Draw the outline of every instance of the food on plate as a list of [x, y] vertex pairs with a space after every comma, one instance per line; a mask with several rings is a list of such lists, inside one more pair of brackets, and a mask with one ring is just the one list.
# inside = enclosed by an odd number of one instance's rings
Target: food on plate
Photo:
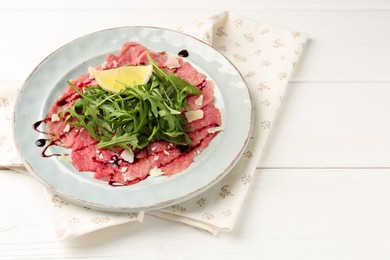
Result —
[[105, 62], [96, 68], [89, 67], [88, 72], [69, 82], [65, 91], [51, 106], [45, 119], [33, 125], [37, 131], [41, 122], [46, 123], [46, 131], [41, 131], [48, 135], [48, 139], [37, 140], [37, 146], [45, 146], [41, 155], [48, 157], [53, 156], [62, 156], [62, 154], [47, 154], [48, 148], [53, 145], [69, 148], [71, 161], [74, 167], [79, 171], [93, 172], [95, 178], [115, 186], [134, 184], [150, 176], [154, 177], [162, 175], [169, 176], [188, 168], [198, 154], [208, 146], [211, 141], [221, 130], [221, 115], [219, 110], [214, 104], [214, 86], [212, 81], [207, 79], [205, 74], [201, 73], [182, 57], [162, 52], [155, 52], [138, 43], [130, 42], [124, 44], [118, 55], [108, 54]]

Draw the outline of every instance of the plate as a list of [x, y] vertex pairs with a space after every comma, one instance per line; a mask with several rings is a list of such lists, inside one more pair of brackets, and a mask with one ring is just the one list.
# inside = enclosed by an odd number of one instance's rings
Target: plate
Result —
[[[213, 186], [227, 174], [238, 161], [248, 141], [252, 127], [252, 103], [248, 88], [237, 69], [220, 53], [208, 45], [188, 35], [167, 29], [151, 27], [132, 26], [116, 28], [95, 32], [77, 39], [61, 47], [41, 62], [29, 76], [21, 89], [15, 106], [14, 123], [14, 134], [17, 147], [26, 167], [46, 186], [55, 193], [68, 200], [87, 207], [108, 211], [125, 212], [140, 210], [150, 210], [169, 206], [191, 198]], [[107, 54], [118, 52], [124, 43], [130, 41], [138, 42], [154, 51], [166, 51], [176, 55], [182, 50], [188, 50], [189, 56], [185, 59], [215, 82], [215, 105], [221, 110], [223, 131], [216, 136], [205, 150], [197, 156], [188, 169], [169, 177], [148, 178], [136, 184], [128, 186], [113, 187], [104, 182], [94, 179], [92, 173], [76, 171], [70, 162], [65, 161], [58, 157], [45, 158], [41, 156], [42, 148], [35, 145], [35, 141], [46, 136], [33, 130], [33, 124], [45, 117], [49, 108], [67, 86], [66, 82], [87, 71], [88, 66], [98, 66], [104, 61]], [[51, 152], [58, 152], [59, 147], [50, 147]]]

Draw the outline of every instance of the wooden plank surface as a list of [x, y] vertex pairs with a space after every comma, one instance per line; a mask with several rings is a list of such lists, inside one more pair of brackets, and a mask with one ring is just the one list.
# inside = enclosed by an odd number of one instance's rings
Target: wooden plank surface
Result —
[[[298, 9], [267, 9], [257, 8], [245, 10], [238, 10], [238, 14], [277, 26], [288, 28], [296, 28], [308, 34], [310, 38], [303, 57], [304, 62], [297, 69], [292, 81], [306, 82], [341, 81], [385, 82], [390, 81], [388, 70], [390, 66], [390, 34], [385, 32], [390, 31], [390, 9], [379, 5], [376, 9], [362, 10], [334, 9], [306, 9], [302, 10]], [[8, 61], [0, 63], [0, 70], [5, 72], [0, 79], [9, 80], [24, 80], [39, 62], [52, 52], [66, 43], [85, 34], [108, 28], [127, 25], [156, 25], [156, 20], [161, 27], [175, 28], [181, 24], [209, 16], [222, 11], [212, 9], [205, 11], [199, 10], [182, 12], [183, 8], [168, 12], [161, 12], [157, 10], [146, 10], [139, 7], [134, 9], [109, 10], [81, 9], [64, 10], [60, 9], [51, 10], [29, 9], [0, 9], [0, 31], [3, 36], [0, 46], [0, 54], [3, 60]], [[176, 19], [167, 19], [170, 13]], [[8, 22], [13, 21], [12, 26], [7, 26]], [[17, 52], [9, 51], [17, 49]], [[16, 65], [17, 70], [13, 69]]]
[[[235, 259], [239, 256], [244, 259], [386, 259], [381, 257], [390, 255], [388, 244], [390, 237], [390, 226], [388, 222], [390, 215], [390, 179], [389, 170], [361, 170], [273, 169], [258, 169], [235, 231], [215, 237], [181, 224], [173, 224], [155, 217], [147, 216], [142, 224], [134, 223], [106, 229], [63, 243], [57, 242], [52, 229], [44, 200], [41, 186], [30, 177], [5, 171], [1, 172], [0, 193], [1, 212], [3, 229], [8, 218], [10, 229], [0, 232], [0, 259], [44, 259], [57, 257], [61, 259], [102, 259], [106, 258], [125, 259], [130, 255], [134, 259], [207, 259], [211, 256], [215, 259]], [[17, 183], [20, 193], [14, 193], [15, 186], [8, 183]], [[11, 193], [15, 195], [11, 198], [6, 196]]]
[[207, 0], [190, 1], [184, 5], [180, 5], [176, 0], [170, 0], [163, 2], [157, 2], [153, 0], [145, 0], [136, 4], [132, 1], [121, 1], [110, 2], [102, 0], [87, 0], [81, 1], [75, 0], [71, 0], [59, 2], [55, 2], [48, 0], [37, 0], [33, 2], [26, 0], [2, 0], [0, 8], [5, 9], [19, 10], [23, 9], [34, 10], [57, 9], [75, 9], [79, 10], [83, 9], [94, 10], [101, 9], [105, 10], [110, 9], [142, 9], [149, 10], [153, 8], [167, 10], [171, 12], [178, 9], [190, 12], [194, 10], [202, 10], [202, 12], [206, 12], [205, 4], [210, 8], [206, 9], [250, 9], [247, 7], [253, 7], [255, 11], [274, 8], [281, 9], [289, 9], [318, 8], [322, 9], [326, 8], [335, 9], [370, 9], [380, 7], [386, 7], [390, 4], [385, 0], [345, 0], [341, 1], [337, 0], [243, 0], [239, 2], [235, 1], [217, 0], [211, 2]]
[[390, 118], [387, 113], [390, 109], [390, 82], [379, 83], [375, 82], [315, 82], [311, 83], [291, 83], [281, 109], [274, 124], [271, 135], [267, 146], [267, 150], [257, 166], [261, 167], [390, 167], [389, 155], [390, 151]]
[[390, 253], [390, 159], [390, 118], [387, 113], [390, 109], [390, 3], [386, 0], [241, 0], [191, 1], [185, 4], [178, 0], [162, 1], [91, 1], [5, 0], [0, 2], [0, 82], [17, 81], [22, 82], [37, 64], [49, 54], [64, 44], [87, 33], [107, 28], [128, 25], [150, 25], [175, 28], [180, 24], [228, 10], [244, 16], [276, 26], [298, 29], [311, 37], [301, 61], [297, 68], [273, 127], [264, 155], [259, 162], [255, 177], [235, 230], [215, 237], [182, 224], [174, 223], [147, 215], [143, 224], [127, 224], [103, 230], [63, 243], [56, 240], [41, 185], [29, 177], [6, 170], [0, 171], [0, 259], [130, 259], [210, 259], [286, 259], [390, 259]]

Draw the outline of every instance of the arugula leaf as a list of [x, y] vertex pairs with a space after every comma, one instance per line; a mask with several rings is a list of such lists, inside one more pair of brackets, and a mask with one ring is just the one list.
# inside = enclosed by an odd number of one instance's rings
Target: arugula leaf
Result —
[[147, 57], [149, 61], [153, 67], [156, 74], [160, 79], [164, 79], [170, 82], [176, 88], [180, 90], [185, 90], [185, 93], [190, 94], [200, 94], [202, 93], [200, 89], [181, 78], [177, 76], [172, 73], [166, 74], [163, 70], [159, 68], [156, 62], [151, 58], [149, 54], [147, 54]]
[[178, 145], [185, 145], [190, 144], [191, 140], [186, 133], [186, 127], [187, 121], [181, 112], [188, 108], [187, 103], [187, 98], [189, 95], [200, 94], [201, 92], [197, 87], [180, 78], [171, 73], [167, 75], [163, 70], [159, 68], [155, 62], [148, 55], [148, 58], [154, 69], [151, 78], [148, 83], [132, 87], [122, 82], [125, 88], [119, 92], [114, 94], [103, 89], [99, 86], [91, 86], [86, 88], [82, 91], [68, 81], [68, 84], [81, 96], [76, 102], [62, 114], [66, 121], [75, 126], [82, 126], [90, 133], [93, 138], [99, 141], [98, 148], [113, 148], [117, 146], [130, 150], [137, 148], [141, 149], [147, 146], [152, 140], [165, 140]]

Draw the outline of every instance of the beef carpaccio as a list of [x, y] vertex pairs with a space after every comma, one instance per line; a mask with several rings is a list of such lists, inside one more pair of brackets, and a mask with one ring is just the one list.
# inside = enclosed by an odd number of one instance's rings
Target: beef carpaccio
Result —
[[[151, 57], [157, 64], [162, 69], [167, 73], [173, 73], [200, 89], [203, 93], [189, 96], [187, 100], [188, 110], [182, 112], [183, 116], [188, 112], [201, 111], [202, 116], [186, 122], [187, 134], [191, 141], [187, 146], [177, 146], [164, 140], [155, 140], [143, 149], [135, 149], [134, 154], [130, 154], [124, 149], [119, 147], [101, 149], [97, 147], [98, 141], [93, 138], [84, 127], [75, 127], [67, 121], [57, 115], [73, 105], [80, 96], [74, 89], [69, 86], [50, 108], [44, 121], [47, 127], [47, 133], [51, 142], [50, 145], [56, 145], [69, 148], [72, 164], [80, 172], [93, 172], [96, 179], [107, 182], [114, 186], [128, 185], [136, 183], [150, 176], [164, 175], [169, 176], [184, 170], [194, 161], [194, 157], [205, 149], [221, 128], [221, 117], [219, 109], [214, 106], [214, 86], [212, 81], [208, 80], [204, 74], [199, 72], [188, 62], [179, 56], [168, 55], [164, 52], [154, 52], [138, 43], [130, 42], [124, 44], [118, 55], [108, 54], [106, 60], [98, 69], [103, 70], [115, 68], [127, 65], [149, 65], [147, 56]], [[96, 85], [96, 80], [86, 73], [71, 82], [81, 91], [87, 87]]]

